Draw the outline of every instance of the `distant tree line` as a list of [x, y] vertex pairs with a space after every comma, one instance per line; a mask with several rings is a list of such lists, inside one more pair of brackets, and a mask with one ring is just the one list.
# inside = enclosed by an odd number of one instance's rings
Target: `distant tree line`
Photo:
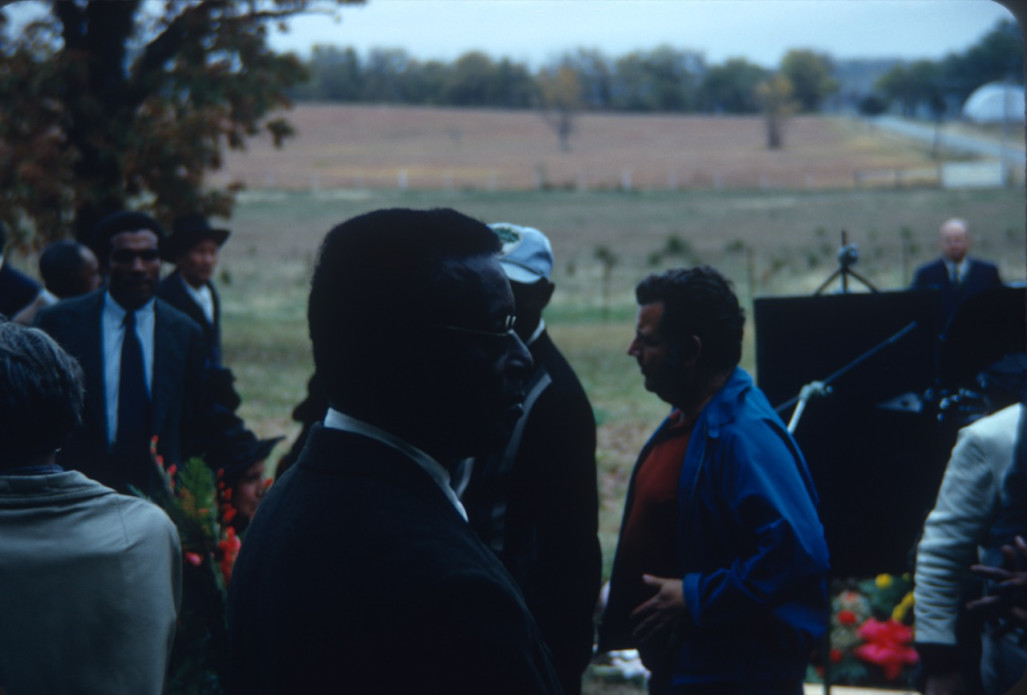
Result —
[[986, 83], [1003, 81], [1015, 84], [1023, 84], [1023, 49], [1021, 33], [1014, 21], [1003, 20], [964, 53], [951, 53], [940, 61], [923, 60], [895, 65], [875, 82], [875, 93], [865, 96], [862, 104], [863, 110], [872, 113], [895, 107], [907, 116], [914, 116], [926, 111], [931, 115], [940, 117], [960, 104], [976, 89]]
[[707, 62], [701, 52], [664, 45], [612, 57], [595, 48], [579, 48], [564, 54], [534, 72], [524, 64], [472, 50], [451, 62], [418, 60], [402, 49], [373, 49], [362, 57], [353, 48], [322, 45], [315, 47], [307, 64], [310, 80], [292, 89], [292, 97], [301, 101], [396, 104], [527, 109], [543, 108], [559, 133], [560, 114], [588, 111], [713, 113], [743, 114], [765, 112], [768, 103], [787, 103], [789, 111], [816, 112], [828, 105], [852, 105], [869, 114], [894, 109], [911, 115], [925, 109], [936, 114], [963, 100], [981, 84], [1002, 79], [1022, 80], [1023, 63], [1020, 33], [1014, 22], [1003, 20], [964, 53], [953, 53], [938, 61], [875, 61], [874, 80], [855, 91], [839, 83], [843, 73], [829, 55], [806, 49], [788, 50], [777, 69], [769, 69], [738, 57], [714, 65]]

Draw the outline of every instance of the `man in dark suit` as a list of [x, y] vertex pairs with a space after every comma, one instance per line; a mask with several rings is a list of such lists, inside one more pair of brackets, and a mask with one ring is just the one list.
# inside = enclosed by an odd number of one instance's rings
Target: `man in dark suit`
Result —
[[1002, 285], [997, 268], [993, 263], [967, 257], [971, 242], [968, 226], [964, 220], [953, 218], [942, 224], [939, 233], [939, 241], [942, 257], [917, 269], [911, 289], [922, 289], [935, 288], [940, 290], [940, 326], [943, 334], [959, 305], [973, 295]]
[[556, 287], [550, 279], [554, 258], [548, 238], [537, 229], [504, 223], [489, 225], [503, 243], [499, 261], [511, 284], [516, 306], [516, 332], [532, 354], [534, 369], [526, 387], [525, 411], [504, 450], [474, 460], [468, 486], [462, 497], [472, 526], [485, 543], [495, 551], [521, 588], [553, 656], [553, 662], [566, 695], [581, 693], [581, 677], [593, 653], [594, 635], [593, 619], [601, 580], [601, 553], [598, 540], [598, 497], [595, 460], [596, 432], [592, 408], [578, 378], [549, 336], [542, 315]]
[[200, 452], [200, 422], [203, 412], [203, 340], [199, 325], [174, 308], [155, 297], [160, 269], [159, 247], [165, 235], [157, 222], [143, 213], [124, 211], [103, 218], [96, 229], [93, 248], [108, 280], [107, 288], [61, 302], [40, 312], [36, 323], [82, 364], [87, 389], [82, 423], [58, 456], [58, 464], [76, 470], [123, 493], [134, 487], [151, 496], [162, 493], [163, 484], [150, 451], [152, 438], [157, 436], [157, 452], [168, 466]]
[[529, 353], [511, 328], [515, 300], [495, 257], [499, 242], [486, 225], [449, 209], [416, 210], [379, 210], [346, 221], [329, 232], [321, 248], [312, 281], [308, 314], [316, 370], [330, 405], [323, 424], [314, 428], [298, 461], [270, 488], [250, 526], [236, 564], [229, 593], [230, 692], [250, 695], [331, 691], [455, 695], [560, 693], [546, 647], [513, 579], [467, 524], [464, 510], [449, 482], [458, 460], [503, 446], [518, 419], [531, 363]]
[[157, 293], [160, 298], [192, 318], [203, 329], [209, 365], [221, 365], [220, 301], [212, 277], [217, 264], [220, 247], [225, 243], [230, 233], [228, 229], [212, 228], [206, 218], [200, 213], [189, 213], [172, 221], [172, 234], [161, 247], [161, 258], [176, 265], [176, 270], [160, 282]]

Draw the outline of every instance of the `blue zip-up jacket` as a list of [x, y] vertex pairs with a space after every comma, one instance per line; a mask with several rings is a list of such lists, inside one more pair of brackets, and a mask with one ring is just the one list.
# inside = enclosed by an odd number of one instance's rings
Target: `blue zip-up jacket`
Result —
[[[829, 566], [827, 546], [816, 508], [818, 500], [808, 469], [796, 443], [749, 375], [738, 367], [701, 412], [689, 441], [678, 484], [677, 564], [688, 611], [676, 634], [671, 679], [674, 685], [709, 683], [779, 683], [802, 680], [813, 643], [826, 629], [828, 614], [826, 576]], [[623, 647], [630, 633], [625, 618], [636, 606], [619, 606], [617, 596], [618, 564], [615, 560], [611, 581], [610, 598], [599, 642], [613, 648]], [[639, 457], [635, 471], [648, 454], [648, 443]], [[625, 514], [629, 512], [633, 490], [629, 490]]]

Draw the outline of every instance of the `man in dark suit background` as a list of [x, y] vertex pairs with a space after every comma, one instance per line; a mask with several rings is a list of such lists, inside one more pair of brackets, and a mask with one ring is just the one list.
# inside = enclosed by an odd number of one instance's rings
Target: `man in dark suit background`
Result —
[[997, 268], [994, 264], [968, 257], [971, 241], [967, 221], [953, 217], [940, 227], [939, 241], [942, 257], [917, 269], [912, 285], [912, 289], [936, 288], [940, 290], [940, 326], [943, 333], [959, 305], [973, 295], [1002, 285]]
[[208, 365], [221, 365], [220, 301], [212, 277], [217, 265], [219, 250], [230, 235], [229, 229], [212, 228], [201, 213], [188, 213], [172, 221], [172, 233], [161, 248], [161, 259], [175, 264], [177, 269], [160, 282], [157, 293], [158, 297], [167, 302], [193, 319], [203, 330], [206, 344]]
[[461, 459], [502, 447], [518, 419], [532, 360], [511, 326], [515, 300], [494, 256], [500, 243], [486, 225], [451, 210], [378, 210], [346, 221], [329, 232], [321, 248], [312, 281], [308, 313], [315, 365], [330, 406], [322, 424], [314, 427], [297, 462], [271, 487], [251, 525], [234, 569], [229, 595], [230, 692], [248, 694], [340, 691], [453, 695], [560, 693], [546, 647], [513, 579], [467, 524], [465, 512], [450, 484], [450, 473]]
[[510, 282], [516, 305], [515, 331], [529, 349], [535, 366], [526, 388], [525, 411], [504, 450], [474, 460], [468, 485], [462, 497], [472, 526], [486, 544], [494, 550], [520, 586], [553, 656], [553, 662], [566, 695], [581, 693], [581, 677], [592, 656], [594, 640], [593, 620], [601, 579], [601, 554], [598, 539], [598, 498], [595, 455], [596, 433], [593, 410], [577, 377], [548, 334], [542, 315], [556, 287], [550, 279], [554, 261], [550, 241], [537, 229], [504, 223], [489, 225], [503, 243], [499, 262]]
[[160, 271], [159, 249], [164, 235], [159, 223], [143, 213], [123, 211], [107, 216], [98, 224], [92, 246], [107, 278], [107, 287], [41, 310], [35, 322], [81, 363], [85, 375], [86, 398], [82, 422], [56, 459], [62, 467], [74, 469], [123, 493], [134, 487], [151, 496], [160, 494], [164, 487], [150, 452], [151, 439], [157, 437], [157, 452], [168, 466], [200, 452], [200, 429], [203, 412], [203, 340], [199, 325], [174, 308], [155, 297]]

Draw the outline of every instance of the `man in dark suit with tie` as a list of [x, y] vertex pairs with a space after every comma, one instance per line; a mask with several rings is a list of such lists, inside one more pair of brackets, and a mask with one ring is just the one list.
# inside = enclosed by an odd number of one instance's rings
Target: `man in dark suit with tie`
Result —
[[105, 217], [96, 228], [92, 246], [107, 278], [107, 288], [64, 301], [41, 311], [36, 322], [83, 366], [87, 391], [82, 423], [58, 456], [58, 464], [78, 471], [121, 492], [129, 492], [133, 487], [152, 497], [164, 489], [150, 450], [153, 437], [157, 437], [157, 452], [168, 466], [200, 451], [200, 423], [204, 409], [203, 384], [204, 355], [203, 338], [199, 326], [185, 315], [155, 297], [160, 271], [159, 249], [164, 235], [159, 223], [144, 213], [123, 211]]
[[322, 424], [314, 427], [297, 462], [272, 486], [251, 523], [233, 572], [229, 595], [230, 693], [251, 695], [325, 692], [416, 693], [427, 695], [529, 695], [561, 692], [543, 640], [513, 579], [467, 523], [465, 512], [450, 483], [450, 473], [461, 459], [503, 446], [519, 417], [532, 359], [511, 327], [515, 299], [494, 255], [500, 243], [487, 226], [452, 210], [399, 210], [372, 211], [335, 227], [323, 242], [312, 280], [308, 316], [316, 370], [330, 405]]
[[922, 289], [935, 288], [940, 290], [940, 327], [943, 334], [959, 305], [971, 296], [986, 290], [1001, 287], [1002, 283], [996, 266], [988, 262], [967, 257], [971, 241], [967, 222], [954, 217], [943, 224], [939, 232], [939, 241], [942, 257], [917, 269], [911, 289]]

